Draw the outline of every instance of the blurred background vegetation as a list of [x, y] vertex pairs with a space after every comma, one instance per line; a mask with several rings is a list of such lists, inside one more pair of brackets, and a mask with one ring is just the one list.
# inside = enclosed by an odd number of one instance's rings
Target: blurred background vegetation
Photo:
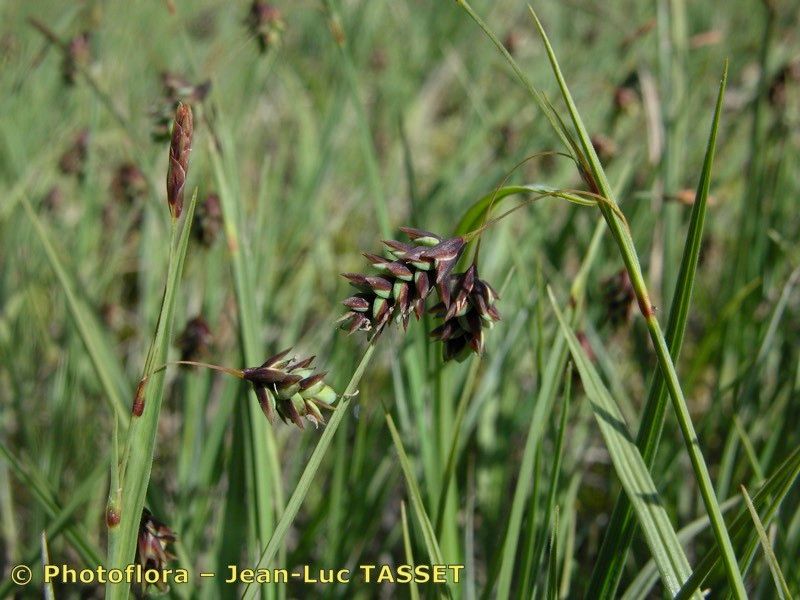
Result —
[[[563, 149], [506, 62], [456, 2], [349, 0], [281, 2], [255, 20], [249, 2], [155, 1], [12, 2], [0, 7], [0, 434], [0, 545], [4, 594], [13, 593], [7, 568], [23, 560], [40, 567], [40, 532], [47, 530], [50, 559], [80, 566], [106, 556], [105, 514], [117, 409], [129, 406], [159, 314], [169, 252], [169, 218], [164, 197], [169, 125], [177, 99], [193, 104], [196, 130], [187, 189], [198, 190], [198, 213], [178, 297], [171, 354], [237, 367], [247, 366], [243, 340], [252, 335], [261, 360], [291, 345], [299, 356], [314, 354], [332, 386], [343, 390], [365, 345], [362, 335], [348, 337], [334, 326], [348, 291], [340, 272], [366, 270], [360, 251], [374, 252], [404, 224], [448, 235], [471, 205], [504, 181], [582, 188], [572, 162], [551, 153], [514, 166], [533, 154]], [[790, 2], [574, 1], [535, 5], [631, 227], [660, 321], [666, 322], [724, 60], [730, 62], [702, 254], [679, 373], [720, 501], [757, 487], [800, 443], [800, 311], [797, 201], [800, 189], [800, 46], [797, 4]], [[486, 356], [443, 366], [436, 345], [426, 343], [428, 320], [385, 334], [289, 532], [279, 564], [353, 568], [360, 563], [406, 563], [401, 513], [409, 495], [383, 411], [395, 420], [432, 522], [437, 512], [459, 398], [468, 394], [455, 470], [438, 537], [445, 562], [467, 565], [458, 596], [493, 595], [526, 438], [549, 350], [559, 333], [544, 289], [548, 283], [564, 299], [598, 221], [598, 211], [546, 198], [487, 229], [481, 244], [481, 274], [501, 291], [503, 320], [488, 334]], [[245, 430], [252, 393], [238, 381], [208, 372], [172, 369], [167, 377], [147, 506], [178, 535], [175, 564], [193, 570], [254, 564], [266, 542], [254, 532]], [[551, 561], [563, 598], [583, 595], [620, 485], [576, 378], [559, 464], [556, 460], [561, 401], [545, 419], [522, 524], [512, 594], [542, 593], [548, 565], [526, 572], [525, 547], [546, 547], [554, 515], [546, 500], [554, 480], [560, 550]], [[619, 319], [608, 301], [622, 265], [610, 236], [605, 233], [588, 281], [581, 337], [634, 433], [655, 361], [639, 311]], [[523, 1], [475, 1], [474, 5], [525, 72], [563, 110], [544, 50]], [[653, 474], [677, 530], [705, 514], [674, 417], [669, 410]], [[269, 473], [278, 516], [321, 432], [277, 424], [273, 429], [280, 473]], [[800, 593], [800, 493], [791, 491], [768, 531], [792, 592]], [[279, 597], [406, 597], [408, 586], [290, 586], [268, 592]], [[753, 595], [771, 597], [775, 587], [760, 549], [746, 580]], [[646, 544], [637, 537], [619, 590], [625, 590], [651, 559]], [[219, 579], [170, 590], [175, 597], [234, 595]], [[687, 535], [684, 545], [693, 564], [715, 545], [704, 528]], [[231, 251], [240, 253], [251, 289], [244, 305], [232, 271]], [[236, 209], [236, 238], [222, 224], [218, 195], [227, 193]], [[418, 564], [427, 561], [419, 523], [410, 517], [410, 548]], [[56, 595], [102, 595], [102, 587], [61, 586]], [[725, 578], [715, 573], [704, 586], [722, 590]], [[221, 152], [223, 169], [212, 168], [212, 143]], [[67, 305], [67, 287], [73, 292], [79, 315]]]

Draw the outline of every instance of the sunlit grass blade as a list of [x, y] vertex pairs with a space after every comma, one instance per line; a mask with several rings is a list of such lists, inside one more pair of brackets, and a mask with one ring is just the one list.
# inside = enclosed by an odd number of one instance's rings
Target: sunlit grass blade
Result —
[[[50, 563], [50, 553], [48, 547], [47, 535], [45, 531], [40, 534], [41, 546], [41, 560], [43, 571]], [[44, 582], [44, 596], [46, 600], [55, 600], [55, 595], [52, 580]]]
[[591, 403], [595, 417], [605, 441], [617, 474], [634, 508], [651, 552], [659, 567], [663, 583], [667, 591], [674, 595], [691, 573], [688, 561], [669, 519], [660, 496], [645, 464], [628, 430], [618, 406], [611, 397], [567, 322], [551, 291], [551, 302]]
[[715, 537], [721, 548], [728, 578], [737, 599], [746, 598], [746, 592], [730, 539], [724, 523], [706, 462], [703, 456], [678, 376], [652, 305], [628, 225], [613, 208], [617, 206], [614, 195], [588, 133], [567, 86], [553, 49], [540, 21], [531, 8], [531, 14], [542, 39], [554, 74], [571, 117], [583, 152], [588, 162], [588, 172], [583, 174], [590, 186], [596, 189], [609, 202], [598, 205], [618, 246], [633, 287], [640, 310], [645, 319], [661, 370], [670, 396], [706, 509], [710, 516]]
[[[665, 336], [673, 362], [677, 360], [680, 354], [686, 328], [698, 264], [707, 209], [714, 155], [727, 73], [726, 68], [719, 90], [700, 178], [692, 211], [678, 277], [673, 297]], [[626, 495], [621, 494], [617, 501], [598, 556], [587, 593], [590, 597], [603, 598], [614, 598], [635, 530], [632, 508]], [[657, 370], [654, 374], [643, 410], [636, 441], [637, 445], [648, 468], [652, 468], [664, 424], [664, 419], [668, 398], [668, 393], [662, 371]]]
[[[526, 500], [530, 492], [535, 454], [543, 433], [546, 420], [556, 396], [559, 382], [567, 363], [568, 350], [564, 336], [557, 336], [549, 352], [541, 384], [538, 391], [526, 438], [518, 479], [514, 492], [508, 522], [504, 536], [497, 578], [497, 597], [507, 597], [511, 589], [514, 568], [519, 554], [518, 545]], [[597, 254], [602, 232], [602, 223], [597, 224], [579, 273], [573, 281], [571, 296], [575, 309], [571, 317], [575, 319], [583, 304], [586, 278]], [[494, 587], [493, 579], [491, 575], [484, 590], [484, 596], [491, 594]]]
[[[413, 569], [415, 563], [412, 548], [407, 516], [405, 506], [405, 502], [401, 502], [401, 522], [403, 533], [403, 544], [406, 560], [406, 564], [411, 565]], [[416, 580], [412, 579], [409, 585], [409, 594], [412, 600], [419, 600], [420, 596]]]
[[[800, 473], [800, 446], [790, 454], [768, 480], [763, 484], [752, 498], [754, 506], [760, 510], [759, 515], [762, 522], [768, 526]], [[758, 537], [752, 529], [752, 520], [748, 511], [744, 509], [731, 521], [729, 529], [738, 545], [745, 545], [745, 549], [740, 564], [747, 564], [750, 556], [758, 544]], [[717, 566], [721, 560], [719, 550], [716, 546], [700, 560], [688, 581], [684, 585], [680, 592], [676, 596], [676, 600], [688, 598], [694, 590], [701, 586], [708, 576]]]
[[741, 485], [741, 492], [756, 529], [760, 541], [776, 586], [777, 593], [782, 600], [784, 600], [792, 597], [784, 576], [781, 569], [764, 526], [759, 517], [756, 509], [745, 487]]
[[[284, 503], [283, 484], [281, 478], [281, 468], [274, 431], [264, 417], [259, 404], [249, 397], [252, 393], [248, 390], [242, 392], [250, 400], [232, 412], [237, 416], [236, 431], [241, 433], [234, 438], [235, 454], [241, 453], [244, 465], [230, 463], [232, 485], [246, 487], [253, 498], [253, 502], [247, 503], [247, 515], [251, 526], [250, 537], [251, 555], [255, 557], [263, 543], [274, 534], [274, 522]], [[208, 149], [218, 189], [226, 239], [228, 247], [238, 312], [239, 336], [242, 357], [246, 365], [256, 365], [262, 363], [265, 353], [260, 340], [252, 268], [244, 255], [241, 225], [244, 221], [243, 209], [235, 178], [228, 177], [230, 173], [236, 173], [235, 148], [222, 118], [208, 126], [217, 137], [209, 136]], [[234, 561], [240, 553], [238, 545], [221, 546], [228, 551], [219, 556], [221, 563]], [[228, 515], [239, 515], [241, 511], [238, 500], [229, 497]], [[244, 470], [244, 477], [234, 476]], [[236, 517], [237, 522], [243, 524], [243, 520]]]
[[[144, 405], [140, 416], [131, 419], [124, 450], [120, 475], [120, 497], [119, 524], [108, 529], [108, 556], [107, 567], [123, 569], [134, 560], [139, 526], [149, 483], [155, 447], [164, 388], [164, 371], [158, 371], [150, 376], [150, 370], [165, 363], [170, 345], [179, 286], [189, 242], [192, 222], [197, 202], [196, 189], [183, 219], [179, 236], [177, 224], [173, 221], [170, 258], [162, 302], [151, 349], [145, 362], [144, 375], [147, 379], [141, 389]], [[106, 589], [106, 598], [127, 599], [130, 590], [129, 585], [108, 583]]]
[[123, 398], [130, 396], [130, 391], [126, 390], [124, 372], [120, 365], [115, 360], [108, 341], [104, 339], [99, 322], [86, 306], [86, 302], [76, 294], [77, 287], [65, 268], [51, 241], [51, 237], [27, 200], [23, 198], [21, 202], [32, 223], [65, 296], [70, 315], [83, 342], [101, 385], [110, 408], [125, 429], [129, 421], [128, 404]]

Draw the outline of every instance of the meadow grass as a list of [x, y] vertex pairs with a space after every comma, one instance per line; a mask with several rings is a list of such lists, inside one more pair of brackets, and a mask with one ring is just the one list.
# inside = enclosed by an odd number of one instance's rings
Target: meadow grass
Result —
[[[791, 597], [800, 595], [800, 493], [800, 394], [800, 252], [797, 213], [800, 106], [800, 23], [789, 2], [686, 3], [676, 0], [525, 4], [516, 0], [435, 2], [318, 1], [274, 3], [281, 14], [249, 12], [249, 2], [63, 3], [38, 0], [2, 5], [0, 125], [0, 594], [128, 597], [128, 585], [42, 583], [43, 564], [122, 567], [134, 560], [143, 507], [176, 534], [168, 566], [189, 569], [191, 579], [162, 592], [174, 597], [646, 598], [651, 597]], [[457, 272], [474, 262], [498, 293], [502, 320], [484, 331], [485, 353], [449, 362], [429, 333], [442, 322], [428, 312], [404, 329], [391, 324], [375, 339], [337, 328], [348, 286], [339, 273], [366, 271], [361, 251], [376, 252], [384, 239], [402, 239], [401, 225], [465, 238]], [[160, 365], [188, 357], [233, 369], [253, 367], [289, 346], [295, 356], [316, 355], [315, 366], [340, 396], [324, 427], [270, 424], [247, 383], [212, 370]], [[178, 99], [192, 105], [195, 126], [182, 216], [172, 219], [166, 197], [169, 136], [163, 136]], [[350, 570], [351, 583], [225, 584], [229, 567]], [[458, 582], [367, 583], [360, 565], [463, 565]], [[30, 564], [34, 581], [21, 589], [10, 578], [13, 565]], [[209, 331], [198, 338], [180, 332], [199, 314]], [[144, 388], [145, 410], [132, 416], [132, 402]]]

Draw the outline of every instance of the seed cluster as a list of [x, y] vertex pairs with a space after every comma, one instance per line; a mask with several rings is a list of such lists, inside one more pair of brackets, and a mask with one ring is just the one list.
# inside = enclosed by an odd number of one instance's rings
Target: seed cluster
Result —
[[470, 349], [479, 354], [483, 351], [483, 328], [490, 326], [501, 317], [493, 305], [498, 296], [491, 286], [477, 277], [477, 268], [474, 264], [462, 273], [452, 273], [466, 245], [466, 240], [459, 236], [446, 239], [427, 231], [404, 227], [402, 231], [411, 239], [411, 244], [391, 240], [383, 242], [387, 249], [387, 257], [367, 253], [363, 254], [379, 272], [376, 276], [353, 273], [342, 274], [359, 292], [342, 302], [350, 310], [339, 319], [341, 327], [350, 333], [357, 331], [370, 331], [370, 339], [375, 339], [392, 320], [399, 321], [406, 329], [412, 314], [418, 319], [423, 315], [428, 296], [435, 290], [440, 301], [431, 311], [445, 322], [431, 334], [445, 343], [444, 358], [463, 360]]
[[275, 6], [267, 2], [260, 0], [255, 0], [251, 5], [246, 22], [251, 34], [257, 39], [260, 51], [263, 53], [274, 47], [278, 44], [285, 29], [285, 24], [280, 10]]
[[189, 156], [192, 148], [193, 128], [193, 117], [191, 107], [185, 104], [179, 104], [176, 110], [169, 152], [169, 160], [166, 184], [167, 192], [167, 200], [173, 219], [177, 219], [182, 211], [184, 192], [189, 162]]
[[442, 303], [436, 306], [432, 310], [436, 316], [443, 318], [445, 322], [431, 332], [431, 337], [444, 342], [443, 355], [445, 361], [453, 359], [460, 361], [464, 360], [471, 350], [479, 355], [483, 353], [484, 341], [483, 328], [490, 328], [502, 318], [494, 305], [499, 298], [496, 291], [486, 282], [478, 277], [477, 265], [473, 264], [465, 272], [452, 275], [450, 283], [451, 293], [451, 301], [449, 307]]
[[[176, 557], [167, 550], [167, 544], [176, 542], [176, 534], [166, 525], [154, 517], [148, 509], [144, 508], [140, 522], [137, 543], [137, 561], [144, 570], [154, 569], [160, 571], [165, 569], [168, 562]], [[160, 580], [156, 584], [161, 592], [165, 592], [169, 589], [164, 582]]]
[[319, 409], [330, 409], [337, 396], [336, 392], [324, 382], [325, 373], [315, 373], [311, 367], [314, 357], [299, 360], [295, 358], [285, 358], [291, 350], [287, 349], [269, 358], [259, 367], [247, 368], [242, 371], [243, 378], [252, 384], [262, 410], [270, 422], [274, 424], [275, 412], [285, 422], [290, 420], [301, 429], [304, 429], [303, 416], [316, 426], [326, 422]]

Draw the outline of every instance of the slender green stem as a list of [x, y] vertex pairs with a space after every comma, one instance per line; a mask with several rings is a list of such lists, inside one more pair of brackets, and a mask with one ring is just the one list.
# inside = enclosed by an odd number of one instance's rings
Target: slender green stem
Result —
[[[109, 529], [108, 542], [108, 568], [124, 569], [134, 558], [139, 525], [149, 483], [164, 387], [164, 375], [160, 372], [148, 378], [153, 365], [165, 362], [169, 346], [178, 289], [188, 244], [192, 221], [197, 202], [197, 193], [195, 192], [190, 203], [179, 236], [176, 220], [172, 219], [172, 233], [170, 247], [170, 258], [165, 288], [154, 337], [143, 370], [143, 378], [147, 380], [142, 389], [144, 401], [141, 414], [131, 419], [120, 469], [120, 504], [115, 507], [119, 510], [120, 522]], [[131, 588], [126, 584], [110, 584], [106, 585], [106, 598], [123, 600], [128, 597]]]
[[[254, 568], [258, 570], [268, 567], [272, 562], [300, 508], [311, 485], [315, 475], [339, 425], [347, 412], [358, 385], [374, 353], [375, 347], [371, 342], [341, 396], [341, 400], [329, 420], [321, 437], [308, 461], [299, 481], [282, 514], [267, 545]], [[253, 599], [256, 595], [259, 588], [248, 584], [243, 595], [244, 599]]]
[[[652, 306], [632, 238], [627, 227], [607, 204], [600, 203], [599, 208], [611, 231], [619, 250], [635, 291], [640, 310], [645, 319], [678, 421], [707, 512], [711, 521], [716, 540], [720, 547], [729, 581], [737, 598], [746, 598], [746, 593], [731, 542], [701, 449], [668, 347]], [[531, 9], [532, 16], [543, 40], [554, 72], [580, 141], [580, 145], [588, 159], [591, 181], [602, 195], [616, 204], [613, 192], [555, 58], [555, 54], [539, 20]]]

